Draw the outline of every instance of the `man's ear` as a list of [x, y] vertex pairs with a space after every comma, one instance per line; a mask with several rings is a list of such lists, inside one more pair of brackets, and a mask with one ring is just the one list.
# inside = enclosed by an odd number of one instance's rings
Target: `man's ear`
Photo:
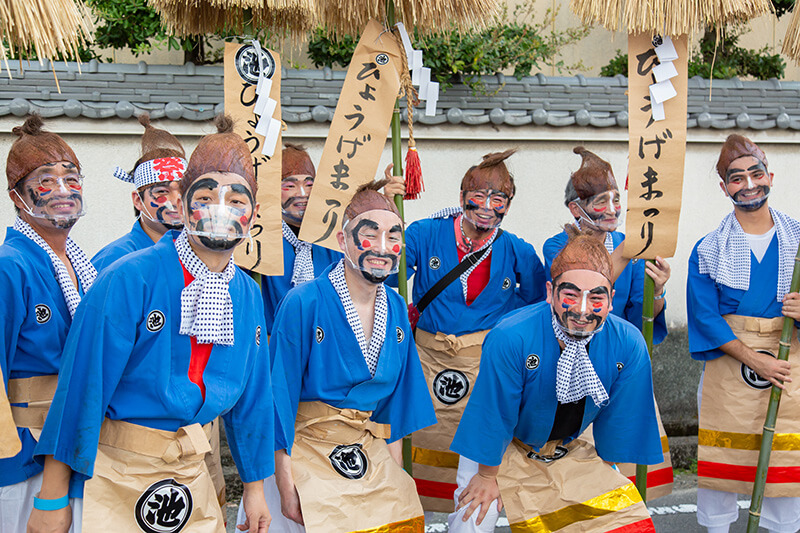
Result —
[[580, 207], [577, 202], [578, 201], [571, 201], [567, 206], [573, 218], [577, 219], [581, 218], [583, 214]]
[[341, 250], [344, 252], [346, 251], [346, 247], [345, 238], [343, 231], [338, 231], [336, 237], [338, 242]]
[[546, 302], [550, 304], [552, 304], [552, 289], [553, 285], [550, 281], [546, 281]]
[[730, 197], [730, 195], [727, 190], [724, 180], [720, 181], [719, 185], [726, 197]]
[[139, 211], [145, 211], [144, 206], [144, 202], [143, 202], [138, 190], [134, 190], [131, 194], [132, 202], [134, 207]]

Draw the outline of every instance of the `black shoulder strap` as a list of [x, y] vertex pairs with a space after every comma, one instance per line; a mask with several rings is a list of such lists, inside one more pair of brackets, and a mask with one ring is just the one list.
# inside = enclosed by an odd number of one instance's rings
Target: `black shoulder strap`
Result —
[[[416, 304], [417, 310], [421, 314], [426, 307], [448, 286], [457, 279], [472, 266], [482, 259], [488, 252], [490, 247], [488, 246], [482, 250], [467, 255], [450, 271], [429, 289]], [[503, 230], [499, 229], [493, 243], [502, 235]]]

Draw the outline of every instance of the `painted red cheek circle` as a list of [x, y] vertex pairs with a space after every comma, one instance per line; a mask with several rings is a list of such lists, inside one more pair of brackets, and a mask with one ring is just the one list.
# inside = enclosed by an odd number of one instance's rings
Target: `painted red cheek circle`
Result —
[[247, 217], [243, 215], [243, 216], [240, 217], [240, 223], [244, 225], [248, 223], [248, 221]]
[[400, 245], [397, 245], [397, 244], [392, 248], [393, 252], [398, 253], [400, 252]]
[[164, 196], [160, 196], [155, 199], [156, 203], [161, 204], [165, 203], [167, 200], [168, 199]]
[[195, 211], [192, 216], [195, 220], [199, 220], [202, 218], [202, 214], [198, 211]]
[[41, 186], [37, 187], [37, 188], [39, 192], [47, 192], [51, 190], [49, 189]]
[[366, 240], [365, 239], [362, 243], [362, 248], [367, 248], [371, 247], [371, 245], [370, 241]]

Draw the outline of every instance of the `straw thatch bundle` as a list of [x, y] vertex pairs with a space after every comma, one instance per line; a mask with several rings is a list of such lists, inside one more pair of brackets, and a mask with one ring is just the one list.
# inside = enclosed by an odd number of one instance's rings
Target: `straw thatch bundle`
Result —
[[649, 32], [673, 36], [704, 30], [712, 26], [720, 27], [730, 23], [743, 22], [771, 11], [771, 4], [769, 0], [577, 0], [571, 0], [569, 8], [587, 24], [598, 24], [613, 32], [623, 28], [629, 33]]
[[165, 27], [174, 34], [181, 37], [226, 31], [236, 33], [252, 33], [253, 29], [267, 28], [278, 31], [286, 31], [295, 35], [303, 34], [311, 29], [315, 23], [315, 8], [313, 0], [148, 0], [148, 2], [159, 14]]
[[[491, 18], [498, 6], [498, 0], [388, 0], [394, 3], [396, 21], [404, 23], [409, 31], [415, 30], [420, 33], [425, 34], [436, 32], [455, 24], [460, 28], [481, 27]], [[369, 20], [387, 21], [387, 0], [318, 0], [319, 20], [332, 35], [359, 35]]]
[[795, 5], [782, 47], [782, 52], [788, 56], [796, 62], [800, 63], [800, 8], [799, 10], [796, 2]]
[[90, 38], [91, 30], [87, 9], [80, 0], [14, 0], [0, 0], [0, 60], [6, 61], [10, 57], [16, 57], [18, 51], [33, 52], [40, 59], [56, 59], [59, 55], [65, 58], [78, 57], [78, 47]]

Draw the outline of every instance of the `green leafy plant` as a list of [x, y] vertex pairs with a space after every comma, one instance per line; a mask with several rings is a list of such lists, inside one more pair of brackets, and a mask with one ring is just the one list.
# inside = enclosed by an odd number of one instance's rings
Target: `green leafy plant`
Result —
[[[545, 65], [554, 67], [560, 72], [582, 68], [582, 64], [567, 65], [559, 58], [560, 52], [565, 46], [575, 43], [587, 35], [589, 30], [586, 26], [554, 30], [551, 25], [557, 12], [549, 10], [535, 22], [534, 1], [530, 0], [515, 7], [511, 16], [508, 12], [508, 5], [504, 7], [484, 29], [462, 31], [453, 26], [442, 31], [423, 36], [416, 34], [414, 38], [414, 47], [423, 51], [425, 65], [432, 69], [432, 77], [442, 84], [443, 89], [451, 87], [454, 81], [462, 81], [476, 92], [485, 92], [485, 87], [479, 76], [512, 70], [514, 76], [520, 79]], [[308, 52], [309, 58], [317, 67], [338, 65], [344, 68], [348, 65], [356, 45], [356, 39], [349, 36], [338, 39], [331, 38], [323, 28], [313, 31], [309, 41]]]

